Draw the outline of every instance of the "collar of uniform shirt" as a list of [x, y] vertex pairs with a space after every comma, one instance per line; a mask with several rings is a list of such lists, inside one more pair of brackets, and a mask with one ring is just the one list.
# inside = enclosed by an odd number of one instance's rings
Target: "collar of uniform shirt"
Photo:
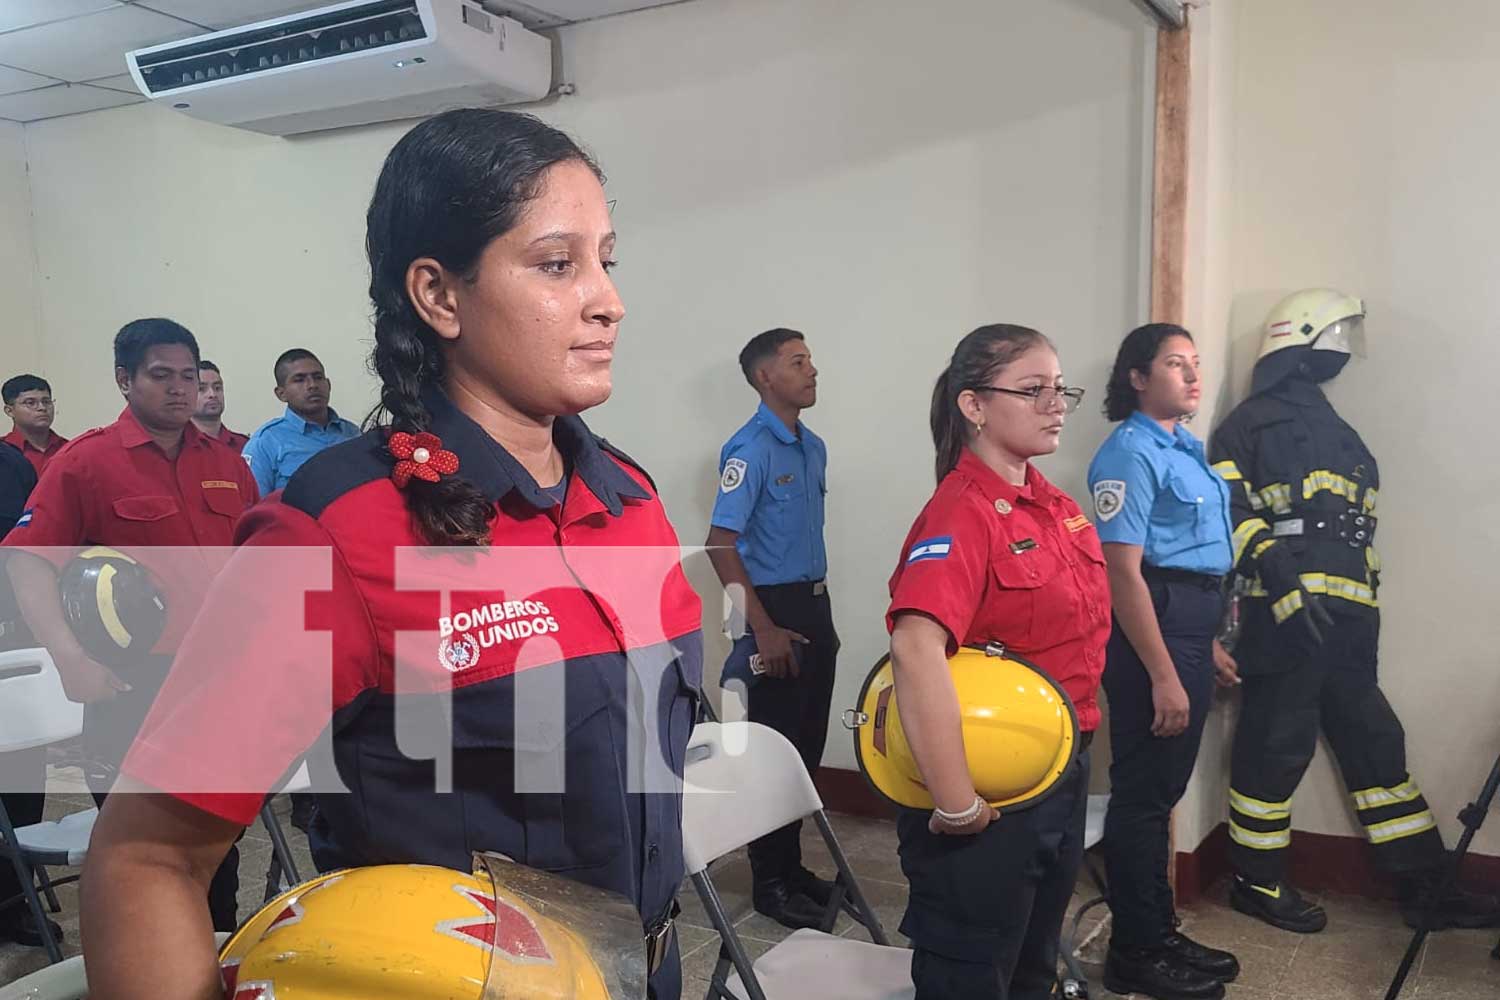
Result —
[[[797, 444], [801, 435], [786, 427], [782, 420], [773, 413], [763, 401], [757, 408], [756, 417], [761, 423], [769, 428], [777, 439], [786, 444]], [[803, 428], [799, 419], [797, 426], [799, 432]]]
[[[464, 413], [440, 390], [430, 386], [423, 391], [423, 402], [431, 416], [431, 431], [442, 440], [444, 448], [458, 455], [460, 463], [459, 474], [478, 488], [493, 503], [514, 490], [534, 507], [545, 510], [554, 506], [554, 500], [510, 453]], [[614, 517], [623, 512], [622, 498], [649, 499], [651, 495], [605, 453], [580, 417], [571, 415], [556, 418], [552, 435], [568, 466]]]
[[1180, 422], [1175, 426], [1174, 432], [1170, 434], [1154, 420], [1137, 410], [1129, 416], [1128, 421], [1132, 427], [1149, 434], [1154, 441], [1164, 448], [1179, 446], [1195, 451], [1201, 444]]
[[1023, 486], [1017, 486], [1008, 482], [987, 465], [973, 452], [965, 447], [955, 468], [974, 482], [988, 501], [1004, 500], [1009, 504], [1028, 502], [1050, 507], [1057, 500], [1058, 492], [1032, 464], [1027, 463], [1026, 482]]
[[[120, 443], [127, 448], [133, 448], [152, 443], [154, 439], [149, 432], [145, 429], [127, 406], [122, 412], [118, 420], [120, 428]], [[201, 433], [190, 420], [184, 427], [182, 442], [184, 447], [200, 445], [208, 439]]]
[[339, 416], [331, 406], [328, 410], [329, 418], [326, 428], [305, 419], [298, 414], [288, 406], [285, 411], [284, 418], [287, 422], [296, 425], [300, 425], [300, 432], [305, 434], [312, 430], [340, 430], [347, 424], [351, 430], [355, 429]]

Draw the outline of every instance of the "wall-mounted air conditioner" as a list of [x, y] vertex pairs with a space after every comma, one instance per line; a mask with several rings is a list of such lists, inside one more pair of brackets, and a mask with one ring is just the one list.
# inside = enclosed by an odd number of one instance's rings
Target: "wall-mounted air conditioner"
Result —
[[430, 115], [456, 106], [490, 106], [538, 100], [547, 95], [551, 84], [551, 42], [512, 19], [487, 12], [470, 0], [356, 0], [130, 52], [126, 61], [137, 87], [150, 99], [200, 119], [270, 134], [283, 135]]

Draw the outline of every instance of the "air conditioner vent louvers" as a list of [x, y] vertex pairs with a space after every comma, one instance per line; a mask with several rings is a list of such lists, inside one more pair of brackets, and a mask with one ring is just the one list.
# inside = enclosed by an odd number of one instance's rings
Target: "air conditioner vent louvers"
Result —
[[128, 52], [125, 60], [138, 90], [150, 99], [190, 117], [274, 135], [287, 135], [428, 116], [459, 106], [491, 107], [540, 100], [552, 89], [552, 42], [506, 16], [486, 13], [475, 0], [342, 0], [327, 6]]
[[237, 76], [295, 63], [306, 63], [363, 50], [372, 50], [428, 37], [413, 0], [385, 0], [350, 10], [341, 11], [299, 24], [295, 30], [279, 27], [217, 39], [201, 46], [160, 54], [157, 59], [143, 58], [140, 62], [141, 74], [152, 96], [211, 80]]

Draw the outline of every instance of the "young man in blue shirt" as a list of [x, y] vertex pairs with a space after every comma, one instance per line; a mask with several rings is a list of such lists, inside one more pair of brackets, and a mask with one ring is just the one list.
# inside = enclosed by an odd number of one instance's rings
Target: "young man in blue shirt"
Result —
[[[746, 379], [762, 398], [755, 415], [726, 442], [720, 455], [720, 484], [706, 545], [720, 580], [740, 604], [765, 670], [748, 685], [748, 719], [776, 728], [798, 748], [810, 775], [816, 773], [825, 747], [839, 640], [834, 629], [826, 580], [827, 560], [823, 534], [827, 452], [823, 441], [800, 422], [801, 411], [816, 404], [817, 372], [802, 333], [780, 327], [755, 336], [738, 358]], [[754, 909], [789, 927], [817, 927], [834, 887], [802, 867], [798, 821], [750, 844]]]
[[242, 450], [263, 496], [284, 488], [298, 468], [317, 452], [358, 435], [358, 426], [342, 418], [330, 407], [331, 384], [320, 361], [312, 352], [298, 348], [285, 351], [275, 362], [276, 398], [286, 404], [285, 414], [260, 426]]

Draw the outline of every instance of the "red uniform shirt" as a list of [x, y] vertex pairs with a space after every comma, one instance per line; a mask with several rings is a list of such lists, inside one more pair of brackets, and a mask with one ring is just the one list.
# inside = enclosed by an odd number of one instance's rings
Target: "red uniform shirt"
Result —
[[[30, 549], [60, 565], [77, 545], [104, 545], [127, 551], [158, 577], [168, 604], [167, 626], [154, 651], [168, 654], [176, 649], [216, 565], [232, 542], [239, 515], [258, 500], [257, 485], [241, 457], [187, 424], [177, 457], [169, 459], [127, 408], [113, 424], [88, 431], [71, 441], [51, 459], [15, 528], [5, 537], [4, 546]], [[149, 549], [173, 547], [174, 551], [152, 554]], [[219, 549], [194, 557], [193, 549]]]
[[18, 428], [4, 436], [3, 440], [20, 449], [33, 466], [39, 479], [48, 463], [69, 440], [50, 430], [45, 448], [39, 450], [33, 446]]
[[1095, 730], [1100, 719], [1096, 696], [1111, 626], [1110, 592], [1101, 544], [1092, 525], [1075, 502], [1029, 465], [1023, 488], [1006, 482], [966, 448], [956, 468], [945, 477], [915, 522], [903, 546], [900, 563], [890, 582], [892, 600], [886, 622], [890, 630], [901, 612], [921, 612], [939, 622], [950, 633], [949, 656], [961, 645], [982, 645], [995, 640], [1037, 665], [1063, 686], [1075, 704], [1082, 731]]

